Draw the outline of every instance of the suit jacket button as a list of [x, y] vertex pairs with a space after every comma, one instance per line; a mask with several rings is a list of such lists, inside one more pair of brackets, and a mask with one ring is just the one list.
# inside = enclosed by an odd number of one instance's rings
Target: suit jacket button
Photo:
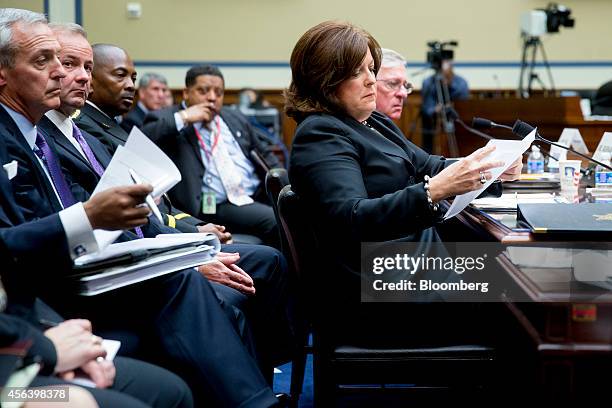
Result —
[[236, 137], [241, 137], [241, 132], [239, 131], [236, 132]]

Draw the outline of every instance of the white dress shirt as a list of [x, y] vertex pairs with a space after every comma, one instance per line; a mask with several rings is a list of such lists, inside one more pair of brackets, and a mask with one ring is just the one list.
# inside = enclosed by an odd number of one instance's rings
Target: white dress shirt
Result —
[[[93, 233], [93, 229], [85, 211], [82, 203], [79, 202], [59, 212], [59, 216], [67, 238], [71, 259], [89, 253], [98, 251], [98, 244]], [[25, 116], [9, 108], [5, 104], [0, 104], [7, 112], [16, 123], [20, 131], [30, 147], [34, 150], [37, 133], [36, 126], [31, 123]], [[46, 168], [40, 159], [36, 156], [40, 163], [50, 183], [54, 190], [56, 190]], [[61, 203], [58, 194], [58, 201]]]

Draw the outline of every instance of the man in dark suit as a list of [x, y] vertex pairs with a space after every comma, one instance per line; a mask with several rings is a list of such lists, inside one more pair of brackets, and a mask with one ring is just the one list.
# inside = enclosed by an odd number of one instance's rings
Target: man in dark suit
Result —
[[186, 76], [186, 87], [183, 92], [184, 100], [182, 105], [148, 113], [142, 130], [171, 157], [183, 175], [183, 180], [170, 191], [170, 196], [179, 208], [196, 215], [227, 226], [231, 231], [256, 235], [269, 245], [277, 245], [278, 235], [274, 213], [268, 202], [263, 182], [264, 172], [258, 173], [258, 167], [251, 159], [251, 151], [259, 153], [270, 167], [278, 166], [278, 161], [243, 115], [238, 111], [223, 107], [224, 81], [222, 73], [213, 65], [191, 67]]
[[[282, 351], [288, 347], [289, 331], [287, 319], [285, 315], [287, 296], [287, 275], [281, 255], [276, 250], [258, 245], [222, 245], [222, 252], [218, 257], [223, 262], [216, 264], [211, 263], [200, 267], [199, 271], [212, 281], [228, 287], [223, 289], [213, 283], [213, 288], [222, 299], [233, 305], [241, 308], [248, 315], [250, 324], [255, 334], [258, 353], [262, 361], [269, 361], [268, 365], [282, 356]], [[88, 68], [93, 64], [92, 50], [88, 45], [85, 32], [77, 24], [61, 25], [51, 24], [62, 49], [59, 56], [61, 62], [70, 62], [66, 76], [61, 80], [60, 107], [45, 114], [37, 126], [55, 143], [66, 177], [79, 186], [74, 188], [86, 191], [80, 193], [88, 199], [110, 159], [110, 155], [98, 140], [86, 132], [75, 127], [70, 117], [78, 109], [84, 105], [90, 77]], [[267, 371], [272, 372], [271, 365]], [[247, 295], [243, 296], [235, 290]]]
[[146, 73], [139, 78], [138, 87], [138, 101], [128, 113], [123, 118], [120, 124], [123, 129], [129, 133], [133, 126], [142, 127], [145, 117], [148, 112], [158, 110], [164, 107], [166, 96], [168, 89], [167, 81], [165, 77], [156, 73]]
[[[105, 44], [95, 44], [93, 72], [91, 83], [94, 90], [100, 88], [91, 95], [74, 120], [78, 127], [96, 138], [105, 146], [111, 156], [118, 146], [126, 143], [129, 134], [116, 122], [114, 118], [126, 112], [130, 109], [135, 93], [134, 85], [136, 78], [136, 73], [134, 65], [128, 54], [122, 49], [113, 45]], [[223, 243], [232, 239], [231, 235], [224, 226], [207, 223], [176, 208], [168, 201], [163, 199], [160, 204], [160, 210], [164, 216], [164, 224], [184, 232], [211, 232], [216, 234]], [[257, 243], [247, 237], [241, 237], [241, 242]]]
[[[255, 362], [240, 339], [235, 326], [228, 316], [235, 317], [235, 310], [222, 309], [208, 281], [193, 269], [188, 270], [86, 300], [74, 298], [57, 279], [59, 274], [69, 274], [69, 269], [59, 269], [55, 264], [52, 271], [42, 268], [37, 269], [41, 276], [55, 285], [40, 289], [43, 295], [62, 308], [66, 314], [89, 315], [98, 327], [111, 327], [136, 332], [146, 345], [145, 350], [165, 364], [175, 369], [190, 383], [198, 401], [214, 399], [227, 406], [272, 406], [277, 401], [261, 374]], [[11, 147], [20, 160], [18, 174], [25, 170], [23, 163], [28, 162], [37, 182], [50, 186], [49, 196], [69, 208], [79, 208], [79, 203], [69, 207], [69, 189], [51, 149], [35, 126], [45, 112], [59, 107], [60, 81], [66, 74], [57, 57], [61, 48], [46, 23], [29, 24], [21, 23], [6, 25], [12, 32], [6, 47], [16, 51], [11, 54], [2, 49], [2, 56], [9, 56], [0, 60], [0, 135]], [[116, 195], [130, 191], [140, 200], [119, 198], [116, 203], [99, 202], [98, 195], [85, 204], [85, 218], [91, 206], [96, 217], [88, 217], [87, 229], [79, 230], [75, 237], [86, 237], [92, 228], [117, 229], [119, 220], [125, 224], [126, 213], [142, 224], [148, 210], [134, 207], [151, 191], [150, 186], [133, 186], [104, 196], [106, 200], [114, 200]], [[18, 293], [32, 292], [34, 278], [27, 273], [11, 283], [20, 283]], [[78, 223], [80, 219], [76, 215], [70, 223], [62, 222], [64, 229], [73, 228], [72, 222]], [[113, 205], [117, 207], [118, 215], [103, 211]], [[29, 145], [33, 137], [35, 147], [24, 149], [22, 139]], [[56, 223], [62, 220], [61, 212], [58, 216], [48, 215]], [[32, 251], [24, 250], [24, 256], [33, 257]], [[32, 150], [38, 150], [42, 157], [38, 160]]]

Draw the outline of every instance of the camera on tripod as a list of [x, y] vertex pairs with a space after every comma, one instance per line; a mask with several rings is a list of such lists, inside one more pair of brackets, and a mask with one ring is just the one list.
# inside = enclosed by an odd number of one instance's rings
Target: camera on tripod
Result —
[[572, 28], [575, 24], [575, 19], [571, 18], [571, 9], [555, 3], [549, 3], [545, 9], [537, 9], [524, 13], [521, 18], [521, 30], [524, 36], [538, 37], [546, 33], [555, 33], [559, 32], [560, 27]]
[[458, 41], [452, 40], [444, 42], [436, 41], [431, 41], [426, 44], [430, 49], [427, 53], [427, 61], [433, 69], [437, 72], [441, 70], [443, 60], [452, 60], [454, 56], [454, 51], [449, 47], [455, 47], [458, 45]]

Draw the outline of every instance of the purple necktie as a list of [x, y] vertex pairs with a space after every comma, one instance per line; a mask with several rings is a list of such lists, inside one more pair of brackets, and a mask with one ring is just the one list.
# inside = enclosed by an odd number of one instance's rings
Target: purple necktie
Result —
[[57, 158], [50, 148], [42, 134], [37, 132], [37, 136], [35, 144], [39, 148], [34, 150], [35, 154], [41, 159], [48, 171], [54, 186], [60, 198], [63, 207], [66, 208], [71, 206], [76, 203], [76, 201], [62, 172], [59, 162]]
[[87, 159], [91, 165], [98, 176], [101, 177], [104, 172], [104, 168], [102, 166], [98, 161], [95, 156], [93, 152], [83, 137], [81, 132], [76, 125], [72, 121], [73, 133], [74, 137], [81, 147]]
[[[79, 128], [72, 121], [73, 133], [74, 137], [81, 147], [87, 159], [92, 166], [97, 175], [101, 177], [104, 172], [104, 168], [102, 166], [98, 161], [93, 152], [84, 138]], [[139, 238], [145, 238], [140, 227], [135, 227], [134, 230]]]

